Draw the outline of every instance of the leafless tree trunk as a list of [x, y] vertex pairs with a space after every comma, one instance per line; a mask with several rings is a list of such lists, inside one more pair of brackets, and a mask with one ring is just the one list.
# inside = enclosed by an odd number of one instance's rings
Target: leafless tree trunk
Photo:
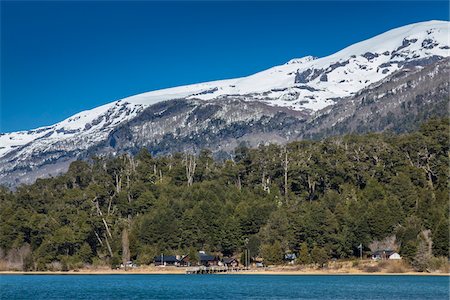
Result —
[[284, 192], [286, 204], [288, 201], [288, 163], [289, 165], [288, 157], [287, 148], [285, 145], [284, 150], [284, 187]]
[[104, 238], [105, 236], [105, 240], [107, 247], [108, 251], [110, 255], [110, 257], [113, 257], [113, 253], [108, 239], [105, 233]]
[[111, 212], [112, 200], [114, 196], [115, 195], [111, 195], [109, 199], [108, 206], [107, 215], [109, 216]]
[[236, 185], [239, 191], [241, 191], [242, 187], [241, 178], [240, 179], [240, 174], [237, 175]]
[[109, 243], [108, 236], [111, 238], [112, 238], [112, 234], [111, 233], [108, 225], [104, 217], [99, 205], [97, 196], [92, 201], [94, 202], [97, 210], [98, 216], [100, 216], [104, 225], [105, 229], [107, 234], [104, 234], [106, 244], [111, 257], [113, 256], [112, 250]]
[[267, 181], [265, 177], [265, 172], [263, 169], [261, 181], [262, 187], [264, 191], [267, 191], [268, 187], [267, 186]]
[[127, 226], [125, 226], [122, 231], [122, 261], [125, 266], [127, 262], [130, 261], [130, 257], [129, 240], [128, 230]]
[[110, 233], [109, 227], [104, 217], [103, 218], [103, 214], [100, 208], [97, 199], [95, 202], [98, 214], [102, 219], [103, 223], [105, 227], [106, 231], [111, 238], [112, 238], [111, 231]]
[[119, 193], [120, 193], [121, 189], [121, 177], [116, 171], [115, 173], [115, 178], [116, 192]]
[[307, 178], [308, 184], [309, 194], [309, 198], [310, 202], [312, 201], [312, 197], [315, 191], [315, 187], [316, 183], [314, 179], [308, 174]]
[[101, 246], [103, 246], [103, 242], [100, 237], [96, 231], [94, 231], [94, 233]]
[[260, 162], [261, 167], [262, 169], [262, 173], [261, 182], [263, 190], [269, 194], [270, 194], [270, 175], [268, 175], [266, 174], [267, 166], [267, 160], [263, 158]]
[[185, 162], [186, 170], [187, 182], [188, 186], [192, 186], [193, 182], [194, 175], [196, 166], [196, 160], [194, 155], [190, 155], [186, 154]]
[[429, 186], [431, 190], [431, 194], [434, 201], [436, 199], [435, 192], [435, 190], [433, 182], [433, 176], [435, 175], [430, 165], [430, 161], [433, 156], [431, 153], [430, 155], [427, 148], [426, 151], [425, 158], [426, 164], [421, 168], [426, 172], [427, 176], [427, 181]]

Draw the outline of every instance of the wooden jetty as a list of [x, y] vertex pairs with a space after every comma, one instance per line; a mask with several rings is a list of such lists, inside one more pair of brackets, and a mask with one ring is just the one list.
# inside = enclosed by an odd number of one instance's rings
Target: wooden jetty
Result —
[[208, 266], [210, 267], [203, 266], [199, 266], [197, 267], [191, 267], [186, 269], [186, 274], [207, 274], [226, 273], [237, 272], [248, 269], [246, 268], [233, 267], [219, 266]]

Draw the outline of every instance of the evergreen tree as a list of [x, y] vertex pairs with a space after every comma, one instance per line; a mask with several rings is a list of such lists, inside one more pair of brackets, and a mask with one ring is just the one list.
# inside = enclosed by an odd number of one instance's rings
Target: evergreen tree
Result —
[[448, 257], [450, 256], [449, 249], [450, 244], [449, 239], [449, 224], [448, 219], [444, 218], [446, 219], [441, 219], [436, 228], [434, 232], [432, 237], [433, 241], [433, 254], [436, 256], [441, 256]]
[[311, 251], [311, 258], [313, 262], [321, 267], [323, 267], [327, 262], [329, 257], [328, 256], [326, 249], [322, 248], [324, 247], [319, 247], [318, 245], [314, 245], [313, 249]]
[[298, 263], [301, 264], [306, 265], [304, 264], [309, 264], [311, 263], [311, 259], [308, 248], [307, 244], [304, 241], [301, 245], [298, 259], [297, 260]]

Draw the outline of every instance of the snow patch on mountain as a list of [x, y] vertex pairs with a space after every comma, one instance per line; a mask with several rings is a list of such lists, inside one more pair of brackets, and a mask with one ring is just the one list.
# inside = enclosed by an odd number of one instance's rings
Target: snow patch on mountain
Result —
[[275, 107], [282, 107], [307, 113], [312, 113], [335, 103], [336, 99], [353, 95], [372, 84], [381, 80], [396, 71], [405, 68], [413, 68], [427, 63], [427, 60], [434, 60], [449, 56], [449, 21], [430, 21], [400, 27], [348, 47], [330, 56], [319, 58], [308, 56], [291, 60], [285, 64], [268, 69], [246, 77], [201, 83], [153, 91], [129, 97], [89, 110], [81, 112], [57, 124], [32, 130], [0, 134], [0, 157], [7, 157], [8, 161], [23, 161], [36, 153], [48, 151], [65, 151], [86, 149], [98, 142], [107, 138], [108, 134], [118, 126], [134, 118], [146, 108], [159, 102], [177, 99], [205, 100], [219, 102], [228, 99], [239, 99], [247, 101], [260, 101]]

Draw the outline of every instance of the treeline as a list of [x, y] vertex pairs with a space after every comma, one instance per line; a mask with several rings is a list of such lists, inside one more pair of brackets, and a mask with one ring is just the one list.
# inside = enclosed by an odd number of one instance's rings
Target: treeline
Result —
[[148, 264], [159, 254], [187, 254], [203, 250], [225, 256], [239, 255], [248, 249], [252, 258], [261, 257], [268, 263], [281, 263], [285, 253], [298, 253], [298, 263], [325, 263], [328, 259], [359, 257], [358, 245], [362, 244], [366, 256], [377, 245], [394, 248], [418, 269], [425, 269], [432, 257], [449, 256], [449, 169], [449, 119], [438, 119], [424, 124], [418, 132], [402, 135], [378, 134], [350, 135], [322, 140], [293, 142], [283, 146], [271, 144], [252, 149], [240, 145], [231, 160], [215, 161], [210, 151], [204, 150], [197, 156], [179, 152], [170, 156], [154, 157], [145, 149], [135, 156], [122, 155], [116, 158], [94, 158], [90, 162], [74, 161], [66, 174], [53, 178], [37, 180], [35, 184], [19, 187], [14, 191], [0, 188], [0, 257], [4, 267], [31, 270], [46, 270], [59, 264], [64, 269], [79, 268], [86, 264], [115, 266], [124, 261], [133, 260], [140, 264]]

